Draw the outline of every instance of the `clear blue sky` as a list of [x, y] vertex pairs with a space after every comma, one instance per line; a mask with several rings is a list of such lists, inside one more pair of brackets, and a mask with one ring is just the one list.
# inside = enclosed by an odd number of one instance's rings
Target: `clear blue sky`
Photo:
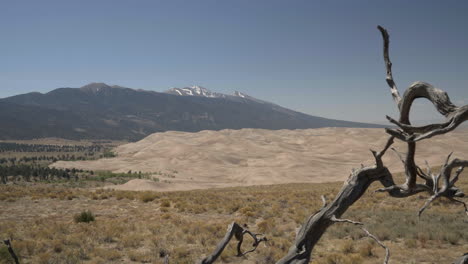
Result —
[[[314, 115], [357, 121], [384, 121], [384, 114], [395, 114], [395, 107], [385, 82], [385, 71], [382, 56], [382, 39], [376, 27], [379, 23], [388, 29], [391, 37], [391, 56], [394, 66], [394, 76], [401, 92], [411, 83], [418, 80], [426, 81], [447, 91], [457, 104], [468, 104], [468, 1], [305, 1], [288, 0], [184, 1], [117, 1], [68, 1], [64, 0], [18, 1], [0, 0], [0, 97], [35, 91], [46, 92], [59, 87], [79, 87], [91, 82], [103, 82], [130, 87], [161, 91], [174, 87], [200, 85], [219, 92], [231, 93], [235, 90], [297, 110]], [[431, 119], [428, 105], [419, 103], [415, 119]]]

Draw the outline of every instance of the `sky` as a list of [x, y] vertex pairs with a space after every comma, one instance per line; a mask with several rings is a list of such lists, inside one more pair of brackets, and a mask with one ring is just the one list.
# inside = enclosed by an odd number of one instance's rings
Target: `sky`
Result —
[[[382, 56], [382, 38], [375, 26], [381, 25], [388, 29], [390, 36], [390, 54], [393, 65], [393, 74], [401, 94], [413, 81], [425, 81], [447, 92], [455, 104], [468, 104], [468, 1], [441, 1], [421, 0], [403, 1], [359, 0], [355, 1], [269, 0], [250, 0], [222, 1], [218, 0], [156, 1], [89, 0], [71, 1], [66, 0], [16, 1], [0, 0], [0, 98], [33, 91], [47, 92], [60, 87], [80, 87], [92, 81], [148, 90], [163, 91], [172, 87], [199, 85], [214, 91], [230, 94], [237, 91], [299, 111], [313, 115], [346, 120], [385, 123], [385, 115], [398, 116], [385, 79], [385, 69]], [[438, 115], [428, 102], [418, 99], [411, 117], [415, 120], [431, 120]]]

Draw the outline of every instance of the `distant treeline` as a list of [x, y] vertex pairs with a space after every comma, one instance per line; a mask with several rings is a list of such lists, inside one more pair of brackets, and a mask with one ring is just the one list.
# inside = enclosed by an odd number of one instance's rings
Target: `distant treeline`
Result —
[[[77, 181], [78, 177], [78, 173], [82, 173], [84, 170], [70, 169], [61, 169], [32, 165], [27, 165], [21, 164], [23, 165], [0, 166], [0, 182], [4, 184], [8, 183], [8, 179], [12, 177], [14, 182], [20, 179], [27, 181], [40, 181], [55, 180], [64, 179], [69, 180], [75, 178]], [[90, 174], [94, 174], [91, 170]]]
[[[36, 163], [46, 161], [49, 163], [58, 161], [59, 160], [67, 161], [86, 160], [94, 159], [94, 152], [89, 152], [91, 153], [84, 153], [83, 155], [67, 154], [52, 156], [44, 156], [46, 155], [38, 156], [34, 156], [30, 157], [24, 156], [20, 158], [13, 157], [7, 158], [0, 158], [0, 165], [3, 164], [13, 164]], [[100, 155], [101, 158], [104, 155]]]
[[[35, 164], [31, 165], [27, 164], [19, 164], [17, 165], [10, 165], [6, 166], [4, 165], [0, 166], [0, 184], [6, 184], [10, 181], [16, 182], [20, 181], [33, 182], [44, 181], [49, 182], [74, 180], [75, 181], [81, 180], [98, 181], [104, 182], [108, 180], [116, 179], [120, 182], [117, 183], [124, 183], [130, 179], [139, 178], [151, 179], [151, 173], [133, 172], [131, 170], [126, 173], [115, 173], [107, 171], [99, 171], [95, 172], [91, 170], [71, 169], [62, 169], [52, 168]], [[157, 178], [152, 180], [160, 181]]]
[[4, 142], [0, 142], [0, 152], [100, 152], [104, 150], [104, 146], [100, 145], [83, 146], [77, 145], [55, 145], [33, 144], [27, 144]]

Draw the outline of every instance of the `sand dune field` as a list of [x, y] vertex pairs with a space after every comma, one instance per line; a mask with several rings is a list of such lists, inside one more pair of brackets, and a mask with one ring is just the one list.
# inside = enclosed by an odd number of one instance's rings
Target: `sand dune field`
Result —
[[[368, 149], [380, 150], [388, 138], [383, 129], [351, 128], [322, 128], [320, 129], [288, 130], [243, 129], [239, 130], [203, 131], [197, 133], [173, 132], [155, 133], [140, 141], [119, 146], [114, 150], [118, 157], [91, 161], [59, 161], [51, 166], [63, 168], [72, 167], [91, 170], [108, 170], [116, 172], [139, 171], [152, 173], [159, 181], [137, 179], [111, 188], [133, 190], [155, 190], [162, 191], [200, 189], [218, 187], [306, 182], [320, 182], [341, 181], [347, 178], [353, 168], [373, 164], [373, 158]], [[442, 164], [447, 154], [453, 151], [453, 157], [467, 158], [468, 152], [468, 129], [462, 129], [448, 134], [418, 143], [417, 160], [422, 167], [425, 159], [433, 166]], [[390, 150], [383, 160], [392, 172], [401, 172], [403, 167], [396, 154]], [[405, 152], [405, 143], [397, 142], [393, 146], [400, 152]]]

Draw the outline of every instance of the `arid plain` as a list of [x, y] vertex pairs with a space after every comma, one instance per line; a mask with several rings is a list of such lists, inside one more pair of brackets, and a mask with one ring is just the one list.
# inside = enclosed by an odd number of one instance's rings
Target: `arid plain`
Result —
[[[385, 144], [387, 137], [384, 129], [354, 128], [321, 128], [315, 129], [281, 130], [248, 129], [212, 131], [202, 131], [197, 133], [173, 132], [155, 133], [138, 142], [121, 145], [114, 150], [118, 157], [89, 161], [60, 161], [51, 165], [60, 168], [76, 168], [90, 170], [107, 170], [115, 172], [140, 171], [152, 174], [158, 181], [143, 179], [134, 179], [125, 184], [111, 187], [115, 189], [128, 190], [145, 190], [166, 191], [200, 189], [224, 187], [294, 183], [319, 183], [345, 180], [353, 168], [359, 168], [361, 164], [370, 165], [374, 162], [369, 149], [380, 150]], [[468, 129], [464, 128], [420, 143], [417, 150], [416, 161], [423, 166], [425, 160], [433, 166], [442, 164], [447, 154], [453, 150], [454, 157], [464, 157], [468, 151]], [[392, 172], [400, 172], [404, 169], [396, 153], [389, 152], [383, 159]], [[403, 154], [406, 146], [401, 142], [397, 141], [393, 148]]]
[[[219, 259], [219, 263], [265, 264], [274, 263], [286, 253], [304, 219], [321, 207], [321, 196], [333, 199], [352, 169], [374, 163], [369, 149], [381, 149], [387, 137], [382, 129], [324, 128], [300, 130], [270, 130], [254, 129], [207, 131], [195, 133], [169, 132], [153, 134], [138, 142], [119, 145], [113, 149], [117, 157], [83, 161], [58, 161], [54, 166], [94, 170], [94, 176], [85, 172], [79, 178], [24, 181], [10, 180], [9, 184], [0, 186], [0, 237], [9, 238], [23, 263], [163, 263], [168, 255], [171, 263], [195, 263], [214, 249], [232, 221], [248, 225], [250, 230], [264, 234], [270, 240], [248, 256], [236, 257], [235, 243], [231, 242]], [[466, 221], [462, 206], [443, 199], [436, 201], [418, 220], [417, 211], [428, 197], [423, 194], [404, 199], [394, 199], [383, 193], [373, 193], [381, 185], [375, 182], [358, 202], [343, 216], [362, 223], [391, 249], [391, 263], [447, 263], [468, 250]], [[368, 238], [356, 227], [338, 224], [331, 228], [313, 254], [313, 264], [364, 264], [381, 263], [385, 253], [381, 247]], [[450, 150], [455, 157], [465, 157], [468, 152], [468, 130], [460, 129], [454, 132], [425, 141], [418, 145], [418, 164], [423, 165], [426, 159], [436, 173]], [[384, 159], [398, 182], [403, 182], [402, 166], [397, 154], [390, 150]], [[88, 223], [78, 222], [75, 217], [84, 212], [91, 212], [96, 219]], [[0, 248], [0, 263], [12, 263], [5, 246]], [[466, 191], [468, 184], [468, 175], [465, 171], [460, 178], [459, 187]], [[405, 151], [404, 145], [397, 141], [394, 148], [400, 152]], [[62, 141], [46, 140], [47, 144], [63, 144]], [[109, 174], [98, 170], [110, 170], [123, 173]], [[244, 243], [244, 249], [248, 249], [250, 243]]]

